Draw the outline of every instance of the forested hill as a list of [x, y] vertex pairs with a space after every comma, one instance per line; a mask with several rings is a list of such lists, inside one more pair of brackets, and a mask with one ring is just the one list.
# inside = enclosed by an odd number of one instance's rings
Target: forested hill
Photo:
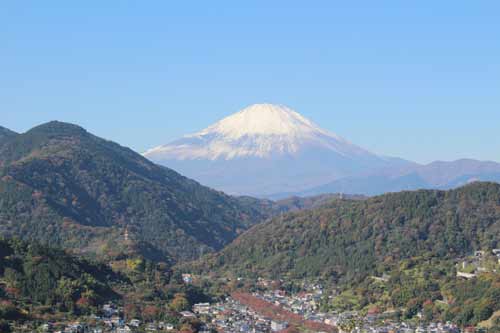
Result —
[[19, 319], [24, 316], [22, 311], [24, 307], [36, 305], [46, 306], [53, 311], [85, 312], [91, 308], [111, 299], [120, 297], [112, 290], [111, 284], [129, 284], [128, 280], [115, 273], [105, 265], [95, 265], [84, 260], [75, 258], [58, 249], [48, 248], [35, 243], [30, 244], [13, 239], [9, 240], [0, 239], [0, 295], [2, 319], [13, 320]]
[[154, 259], [163, 260], [179, 260], [195, 258], [201, 254], [220, 249], [253, 224], [267, 218], [273, 209], [270, 202], [241, 200], [210, 189], [180, 175], [172, 170], [156, 165], [129, 149], [95, 136], [78, 126], [60, 122], [49, 122], [17, 135], [5, 130], [6, 135], [0, 145], [0, 234], [36, 240], [73, 249], [80, 252], [104, 255], [119, 255], [120, 251], [141, 251]]
[[492, 249], [500, 246], [500, 185], [492, 183], [476, 183], [451, 191], [421, 191], [387, 194], [360, 201], [338, 200], [319, 208], [284, 215], [254, 227], [242, 235], [220, 253], [205, 269], [245, 276], [290, 277], [294, 278], [319, 277], [336, 282], [361, 280], [367, 276], [388, 271], [405, 259], [431, 258], [454, 259], [480, 249]]
[[3, 142], [17, 135], [18, 134], [4, 127], [0, 126], [0, 144], [1, 146]]

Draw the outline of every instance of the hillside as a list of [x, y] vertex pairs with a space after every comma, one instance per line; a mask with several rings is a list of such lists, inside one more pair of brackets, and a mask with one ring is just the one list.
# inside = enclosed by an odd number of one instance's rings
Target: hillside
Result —
[[220, 249], [253, 224], [268, 217], [272, 209], [269, 202], [254, 201], [250, 202], [223, 194], [205, 187], [169, 169], [156, 165], [129, 149], [97, 137], [77, 126], [59, 122], [51, 122], [34, 128], [23, 134], [12, 136], [0, 146], [0, 234], [7, 236], [17, 236], [28, 240], [32, 239], [72, 249], [77, 252], [113, 256], [127, 251], [138, 252], [156, 260], [173, 261], [196, 258], [201, 254]]
[[491, 183], [477, 183], [451, 191], [426, 191], [404, 192], [379, 196], [364, 200], [338, 200], [316, 209], [287, 214], [254, 227], [237, 239], [220, 253], [215, 262], [216, 266], [224, 270], [245, 274], [257, 274], [272, 277], [286, 276], [299, 277], [319, 277], [345, 279], [362, 278], [388, 264], [395, 264], [404, 258], [425, 257], [456, 258], [482, 248], [494, 248], [499, 245], [500, 233], [500, 185]]
[[0, 145], [1, 145], [8, 140], [16, 136], [18, 134], [4, 127], [0, 126]]
[[[110, 283], [128, 283], [127, 280], [114, 273], [103, 265], [96, 265], [73, 257], [60, 250], [13, 240], [0, 239], [0, 272], [1, 286], [0, 290], [1, 312], [0, 319], [15, 320], [24, 317], [22, 310], [28, 307], [41, 307], [45, 306], [52, 311], [84, 313], [91, 308], [111, 299], [115, 299], [119, 297], [112, 289]], [[36, 315], [34, 312], [30, 312], [30, 316]]]

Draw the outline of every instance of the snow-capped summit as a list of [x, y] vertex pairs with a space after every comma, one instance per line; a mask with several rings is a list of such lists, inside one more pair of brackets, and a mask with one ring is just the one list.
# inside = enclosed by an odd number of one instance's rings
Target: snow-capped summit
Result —
[[285, 106], [270, 104], [254, 104], [232, 115], [225, 118], [203, 130], [194, 134], [188, 135], [181, 139], [149, 150], [143, 155], [154, 160], [171, 159], [171, 158], [183, 160], [194, 159], [207, 159], [211, 160], [250, 157], [268, 158], [273, 156], [287, 154], [295, 155], [302, 150], [311, 148], [311, 146], [320, 147], [331, 150], [343, 155], [353, 154], [358, 155], [371, 154], [355, 146], [338, 136], [323, 129], [293, 110]]
[[251, 135], [273, 135], [302, 136], [319, 132], [326, 134], [323, 130], [293, 110], [285, 106], [270, 104], [254, 104], [220, 121], [197, 134], [198, 135], [203, 135], [215, 132], [232, 139], [238, 139], [244, 136]]
[[230, 193], [260, 195], [304, 189], [343, 177], [388, 165], [390, 160], [376, 155], [353, 144], [333, 133], [321, 128], [289, 107], [271, 104], [255, 104], [241, 110], [198, 132], [184, 137], [171, 143], [153, 148], [145, 152], [144, 156], [156, 162], [172, 168], [207, 185]]
[[271, 104], [254, 104], [243, 109], [194, 134], [188, 135], [171, 143], [148, 150], [144, 155], [150, 159], [173, 169], [204, 184], [231, 194], [241, 194], [272, 198], [280, 198], [291, 195], [312, 195], [331, 192], [338, 192], [354, 194], [377, 194], [385, 192], [423, 188], [451, 188], [474, 179], [497, 181], [500, 177], [500, 164], [496, 163], [464, 160], [447, 163], [433, 163], [425, 166], [401, 159], [379, 156], [355, 145], [335, 134], [318, 126], [289, 107]]

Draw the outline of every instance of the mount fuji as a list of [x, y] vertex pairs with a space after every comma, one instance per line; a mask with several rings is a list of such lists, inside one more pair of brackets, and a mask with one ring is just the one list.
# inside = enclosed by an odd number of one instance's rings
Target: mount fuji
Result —
[[285, 106], [270, 104], [254, 104], [230, 116], [199, 132], [189, 135], [165, 145], [153, 148], [145, 152], [144, 156], [155, 162], [169, 167], [208, 186], [233, 194], [242, 194], [268, 197], [278, 193], [295, 193], [346, 178], [369, 174], [379, 170], [394, 170], [412, 167], [414, 163], [399, 159], [379, 156], [353, 144], [345, 139], [320, 127], [293, 110]]

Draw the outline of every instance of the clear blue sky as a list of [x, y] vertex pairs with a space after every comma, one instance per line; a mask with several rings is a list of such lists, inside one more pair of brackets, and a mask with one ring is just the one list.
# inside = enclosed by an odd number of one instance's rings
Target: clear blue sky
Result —
[[465, 157], [500, 161], [500, 1], [176, 1], [12, 1], [0, 2], [0, 125], [22, 132], [37, 124], [55, 119], [79, 124], [94, 133], [141, 151], [200, 129], [252, 103], [267, 102], [286, 104], [322, 126], [374, 152], [425, 162]]

